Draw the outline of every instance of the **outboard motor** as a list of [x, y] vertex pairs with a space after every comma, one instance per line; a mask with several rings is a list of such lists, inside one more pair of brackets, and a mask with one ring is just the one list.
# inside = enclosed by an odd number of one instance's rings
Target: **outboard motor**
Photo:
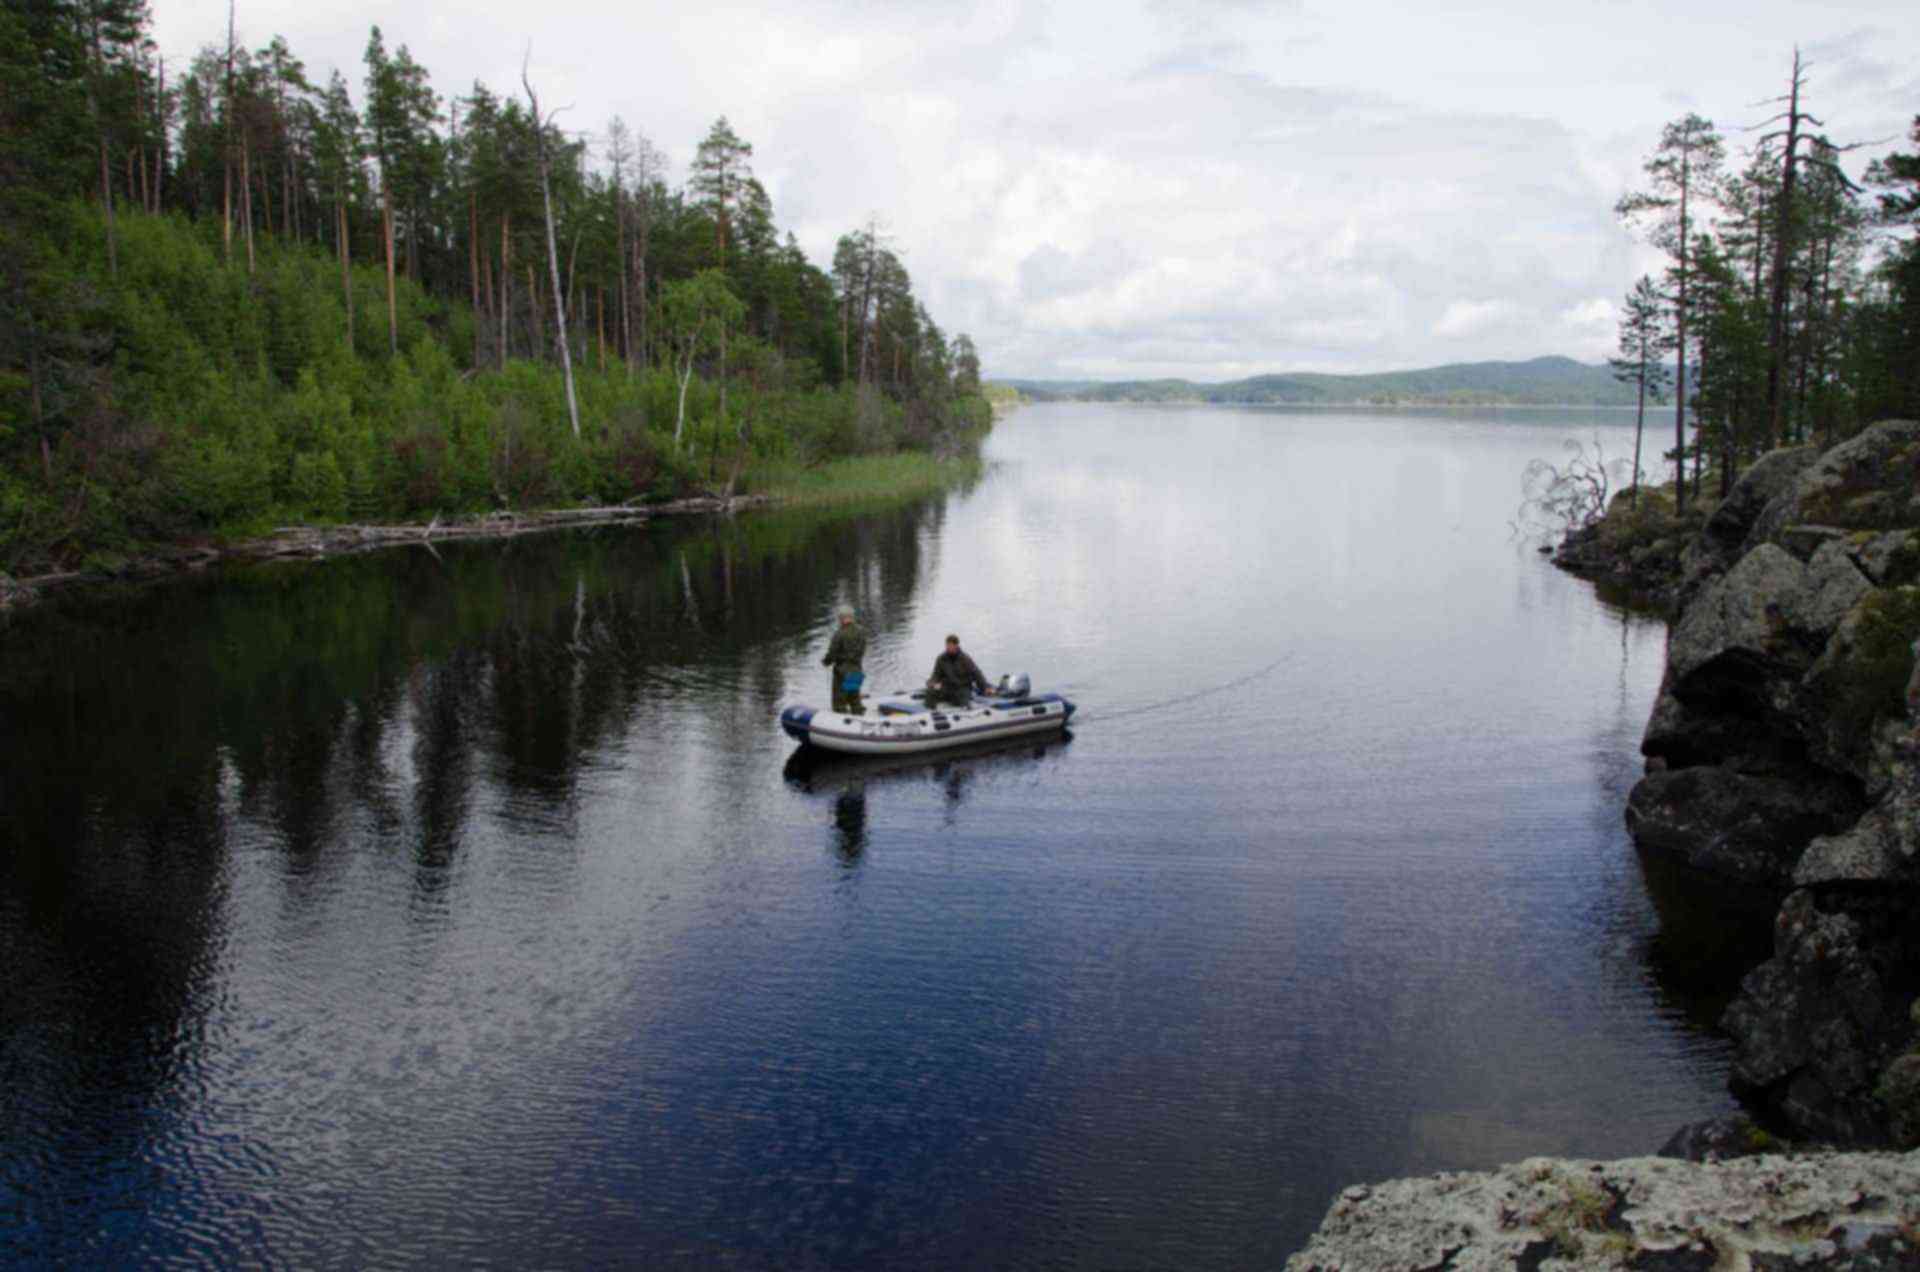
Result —
[[1030, 693], [1031, 687], [1030, 677], [1025, 672], [1002, 676], [996, 688], [996, 694], [1003, 697], [1024, 698]]

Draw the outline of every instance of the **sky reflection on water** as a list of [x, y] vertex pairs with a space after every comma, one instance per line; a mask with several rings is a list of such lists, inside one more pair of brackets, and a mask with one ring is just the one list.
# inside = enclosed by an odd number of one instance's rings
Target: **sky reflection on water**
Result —
[[[1055, 406], [1023, 411], [999, 427], [979, 486], [943, 500], [865, 518], [791, 513], [254, 569], [53, 607], [8, 621], [0, 888], [0, 1253], [7, 1261], [1028, 1266], [1234, 1266], [1284, 1257], [1347, 1182], [1550, 1153], [1649, 1152], [1678, 1122], [1723, 1109], [1724, 1048], [1705, 1023], [1730, 971], [1704, 955], [1746, 930], [1675, 880], [1646, 878], [1619, 822], [1665, 641], [1660, 624], [1613, 609], [1507, 536], [1524, 463], [1620, 418], [1536, 413], [1272, 412]], [[1022, 669], [1081, 704], [1070, 740], [876, 771], [800, 765], [774, 723], [780, 704], [819, 699], [829, 613], [844, 598], [861, 608], [877, 687], [917, 683], [952, 629], [992, 675]]]

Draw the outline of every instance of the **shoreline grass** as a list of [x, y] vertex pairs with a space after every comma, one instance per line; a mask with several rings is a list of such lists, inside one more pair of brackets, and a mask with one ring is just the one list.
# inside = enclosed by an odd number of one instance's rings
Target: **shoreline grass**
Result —
[[922, 452], [904, 451], [881, 455], [864, 455], [837, 459], [813, 468], [781, 463], [761, 466], [749, 473], [748, 489], [767, 497], [774, 506], [865, 504], [892, 503], [973, 484], [985, 469], [977, 453], [939, 457]]

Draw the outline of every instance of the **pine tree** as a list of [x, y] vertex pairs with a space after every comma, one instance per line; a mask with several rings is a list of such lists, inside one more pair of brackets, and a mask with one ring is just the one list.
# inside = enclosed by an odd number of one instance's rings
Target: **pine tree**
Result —
[[[1624, 220], [1645, 224], [1649, 239], [1672, 256], [1674, 291], [1671, 304], [1679, 391], [1675, 404], [1675, 450], [1684, 456], [1686, 445], [1688, 315], [1693, 219], [1700, 214], [1698, 202], [1713, 199], [1721, 179], [1725, 148], [1711, 121], [1691, 113], [1664, 128], [1660, 143], [1643, 167], [1651, 189], [1627, 194], [1616, 205], [1616, 213]], [[1686, 505], [1684, 465], [1676, 471], [1676, 512], [1683, 512]]]
[[[1636, 428], [1630, 501], [1636, 508], [1642, 468], [1642, 443], [1647, 399], [1651, 396], [1657, 401], [1672, 381], [1663, 358], [1674, 345], [1666, 320], [1667, 303], [1650, 277], [1642, 277], [1625, 299], [1619, 330], [1619, 355], [1608, 360], [1616, 380], [1636, 385]], [[1684, 455], [1676, 455], [1676, 466], [1684, 464]]]

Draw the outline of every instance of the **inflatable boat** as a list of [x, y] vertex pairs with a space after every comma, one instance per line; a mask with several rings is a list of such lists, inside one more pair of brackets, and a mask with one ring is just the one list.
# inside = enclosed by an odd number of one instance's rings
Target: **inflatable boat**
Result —
[[928, 705], [923, 691], [901, 692], [873, 699], [862, 714], [850, 714], [800, 705], [788, 706], [779, 717], [782, 730], [803, 744], [853, 755], [905, 755], [1062, 730], [1076, 709], [1073, 703], [1055, 693], [1033, 695], [1026, 675], [1004, 679], [990, 694], [975, 695], [968, 706]]
[[1071, 726], [1059, 731], [958, 745], [929, 753], [885, 754], [844, 754], [808, 745], [793, 748], [782, 771], [785, 782], [796, 790], [815, 795], [859, 791], [886, 784], [949, 779], [954, 773], [983, 774], [1028, 765], [1057, 754], [1074, 739]]

